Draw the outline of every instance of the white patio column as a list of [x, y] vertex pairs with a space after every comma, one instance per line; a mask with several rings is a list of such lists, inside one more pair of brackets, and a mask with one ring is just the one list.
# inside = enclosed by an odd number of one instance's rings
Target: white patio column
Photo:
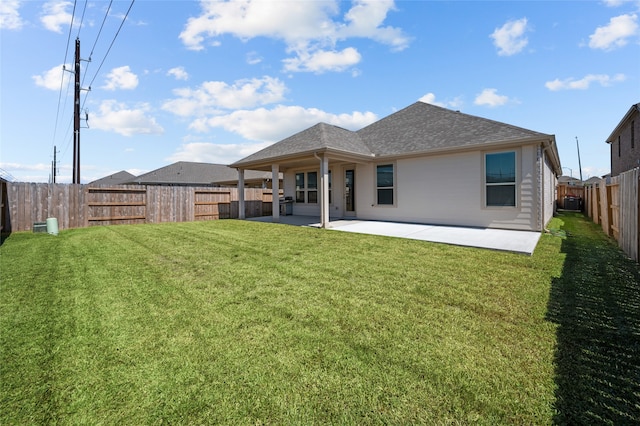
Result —
[[245, 208], [244, 185], [244, 169], [238, 169], [238, 187], [237, 185], [238, 193], [238, 216], [241, 220], [245, 219]]
[[272, 222], [280, 222], [280, 214], [279, 191], [279, 164], [273, 164], [272, 167]]
[[329, 174], [328, 159], [326, 155], [323, 155], [320, 161], [320, 193], [321, 223], [322, 228], [328, 228], [330, 220], [329, 215], [330, 215], [329, 202]]

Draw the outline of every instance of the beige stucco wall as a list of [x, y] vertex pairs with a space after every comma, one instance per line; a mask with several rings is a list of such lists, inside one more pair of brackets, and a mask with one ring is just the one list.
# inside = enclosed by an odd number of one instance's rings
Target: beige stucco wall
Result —
[[[356, 217], [363, 220], [381, 220], [436, 224], [541, 231], [541, 219], [546, 223], [552, 218], [555, 183], [555, 178], [546, 160], [541, 168], [536, 144], [522, 147], [505, 148], [498, 151], [469, 152], [448, 155], [428, 156], [356, 165]], [[516, 150], [518, 172], [517, 207], [493, 208], [484, 207], [484, 153]], [[376, 195], [375, 178], [376, 164], [394, 163], [395, 169], [395, 206], [375, 206]], [[344, 165], [331, 164], [333, 201], [330, 206], [331, 219], [342, 217], [344, 212]], [[295, 173], [301, 171], [318, 171], [320, 167], [312, 169], [288, 170], [284, 175], [284, 195], [295, 197]], [[292, 207], [294, 215], [320, 216], [320, 204], [296, 204]], [[544, 199], [544, 211], [539, 210]], [[544, 176], [538, 176], [542, 167]]]

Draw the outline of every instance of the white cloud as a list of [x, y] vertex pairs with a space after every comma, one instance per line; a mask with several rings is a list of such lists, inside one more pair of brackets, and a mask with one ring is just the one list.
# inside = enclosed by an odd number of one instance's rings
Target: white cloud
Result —
[[3, 0], [0, 4], [0, 29], [15, 30], [21, 29], [24, 24], [19, 12], [20, 4], [20, 0]]
[[222, 128], [230, 132], [238, 134], [247, 139], [259, 141], [277, 141], [318, 123], [323, 122], [354, 130], [361, 128], [376, 121], [377, 117], [373, 112], [354, 112], [350, 114], [334, 114], [313, 108], [305, 108], [298, 106], [287, 106], [279, 105], [271, 109], [261, 108], [254, 110], [238, 110], [225, 115], [219, 115], [208, 118], [204, 117], [194, 121], [190, 127], [197, 131], [207, 131], [213, 128]]
[[479, 105], [485, 105], [490, 107], [494, 107], [503, 105], [510, 101], [507, 96], [497, 94], [497, 89], [493, 88], [487, 88], [489, 89], [484, 89], [481, 93], [477, 95], [475, 99], [474, 104]]
[[610, 50], [621, 47], [627, 44], [629, 38], [639, 34], [637, 20], [638, 18], [636, 14], [626, 14], [611, 18], [608, 25], [597, 28], [594, 34], [590, 35], [589, 47], [596, 49]]
[[262, 62], [264, 60], [263, 59], [257, 52], [253, 51], [246, 54], [246, 60], [249, 65], [255, 65]]
[[617, 74], [613, 77], [603, 74], [589, 74], [579, 80], [575, 80], [574, 78], [568, 78], [563, 80], [557, 79], [545, 83], [545, 87], [551, 91], [568, 90], [585, 90], [589, 88], [592, 83], [599, 83], [601, 86], [606, 87], [616, 82], [624, 81], [627, 77], [623, 74]]
[[355, 48], [349, 47], [339, 52], [333, 51], [325, 51], [319, 50], [312, 53], [304, 51], [299, 53], [298, 58], [290, 58], [283, 61], [285, 65], [284, 68], [287, 71], [308, 71], [318, 73], [322, 73], [326, 71], [343, 71], [360, 62], [361, 58], [360, 54]]
[[[40, 75], [31, 76], [36, 85], [50, 90], [60, 90], [61, 87], [64, 87], [68, 84], [72, 74], [63, 70], [64, 65], [61, 64], [46, 71]], [[72, 69], [70, 64], [66, 65], [66, 69]]]
[[274, 103], [283, 100], [286, 87], [279, 79], [266, 76], [264, 77], [237, 81], [230, 85], [224, 82], [218, 81], [203, 82], [197, 89], [186, 88], [176, 89], [172, 92], [178, 97], [168, 101], [163, 104], [162, 108], [179, 116], [199, 116], [216, 113], [217, 109], [229, 109], [246, 108]]
[[116, 102], [115, 100], [108, 100], [101, 102], [98, 115], [90, 115], [90, 125], [92, 129], [96, 129], [114, 132], [126, 136], [131, 136], [135, 134], [162, 134], [165, 130], [154, 120], [156, 119], [146, 114], [150, 111], [149, 105], [145, 104], [138, 105], [136, 108], [128, 108], [125, 104]]
[[633, 1], [638, 1], [636, 0], [603, 0], [603, 2], [606, 6], [611, 7], [617, 7], [622, 5], [626, 3], [630, 3]]
[[184, 67], [180, 66], [179, 67], [175, 67], [171, 69], [167, 72], [167, 75], [172, 76], [178, 80], [185, 80], [185, 81], [189, 79], [189, 75], [186, 71]]
[[249, 144], [217, 144], [205, 142], [194, 142], [181, 145], [179, 149], [165, 160], [173, 162], [182, 161], [202, 162], [224, 164], [229, 164], [254, 153], [270, 145], [270, 142], [265, 142]]
[[[360, 55], [351, 46], [342, 50], [341, 55], [337, 55], [335, 48], [337, 42], [353, 37], [368, 38], [389, 46], [396, 50], [401, 50], [407, 47], [410, 41], [400, 28], [382, 26], [388, 12], [394, 8], [394, 2], [390, 0], [356, 0], [352, 2], [352, 7], [344, 16], [344, 21], [339, 21], [340, 1], [298, 1], [292, 2], [257, 0], [232, 0], [224, 2], [201, 1], [202, 12], [200, 16], [189, 19], [180, 37], [186, 48], [194, 50], [203, 50], [205, 42], [212, 44], [220, 44], [216, 38], [225, 34], [230, 34], [245, 41], [257, 37], [267, 37], [284, 41], [288, 52], [297, 56], [284, 62], [291, 70], [308, 71], [320, 65], [314, 64], [306, 65], [308, 58], [332, 60], [335, 65], [324, 66], [324, 70], [341, 71], [354, 64], [354, 59], [360, 60]], [[325, 55], [328, 51], [334, 55]]]
[[106, 90], [111, 90], [111, 91], [119, 89], [128, 90], [135, 89], [138, 85], [139, 81], [137, 75], [131, 71], [129, 66], [124, 66], [112, 69], [110, 73], [107, 75], [107, 79], [105, 85], [101, 87]]
[[436, 95], [430, 92], [423, 96], [418, 100], [422, 102], [446, 108], [446, 107], [457, 108], [461, 107], [463, 104], [462, 100], [458, 96], [452, 100], [444, 102], [436, 101]]
[[505, 56], [510, 56], [521, 52], [528, 43], [528, 39], [523, 35], [529, 30], [527, 18], [523, 18], [515, 21], [509, 21], [501, 27], [496, 29], [490, 36], [494, 41], [494, 45], [498, 48], [498, 55]]
[[358, 37], [365, 38], [370, 38], [383, 44], [391, 46], [395, 50], [402, 50], [406, 48], [410, 40], [399, 28], [382, 26], [386, 18], [389, 11], [395, 10], [394, 0], [355, 0], [352, 7], [345, 15], [345, 20], [348, 24], [339, 27], [338, 34], [340, 38]]
[[43, 4], [43, 13], [40, 19], [46, 29], [59, 33], [62, 33], [62, 26], [71, 24], [72, 20], [72, 15], [66, 10], [74, 4], [68, 1], [51, 1]]
[[610, 168], [602, 168], [590, 166], [586, 166], [582, 168], [583, 177], [585, 180], [590, 178], [591, 177], [600, 177], [610, 173]]

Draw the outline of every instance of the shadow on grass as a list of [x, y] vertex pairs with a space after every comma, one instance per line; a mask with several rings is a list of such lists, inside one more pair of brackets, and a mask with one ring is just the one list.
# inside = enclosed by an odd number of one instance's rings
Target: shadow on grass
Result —
[[548, 308], [548, 319], [558, 324], [555, 362], [556, 366], [556, 414], [553, 421], [557, 424], [640, 424], [640, 269], [636, 263], [626, 258], [614, 242], [605, 236], [597, 226], [580, 214], [567, 213], [559, 217], [565, 221], [563, 229], [569, 234], [562, 244], [562, 252], [566, 254], [562, 276], [553, 281]]

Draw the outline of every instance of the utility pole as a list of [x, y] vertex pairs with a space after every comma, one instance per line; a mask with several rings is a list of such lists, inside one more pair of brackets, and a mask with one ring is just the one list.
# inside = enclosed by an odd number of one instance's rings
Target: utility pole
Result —
[[55, 184], [56, 183], [57, 169], [57, 161], [56, 156], [57, 150], [55, 145], [54, 147], [53, 157], [52, 168], [52, 174], [51, 172], [52, 179], [52, 183]]
[[583, 181], [582, 169], [581, 166], [580, 154], [578, 138], [576, 135], [576, 137], [577, 151], [579, 164], [580, 178], [581, 181]]
[[80, 184], [80, 41], [78, 37], [75, 44], [75, 70], [74, 74], [75, 76], [74, 99], [74, 136], [73, 159], [73, 175], [72, 184]]

